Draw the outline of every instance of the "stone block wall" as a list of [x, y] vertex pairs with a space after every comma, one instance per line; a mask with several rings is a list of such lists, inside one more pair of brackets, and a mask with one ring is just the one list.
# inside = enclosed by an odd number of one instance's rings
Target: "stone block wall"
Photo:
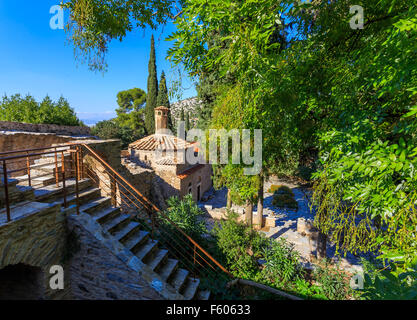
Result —
[[18, 265], [24, 265], [32, 268], [35, 267], [41, 269], [43, 288], [40, 298], [49, 299], [60, 299], [71, 298], [71, 289], [68, 277], [64, 277], [64, 290], [52, 290], [49, 285], [50, 277], [50, 267], [54, 265], [63, 265], [63, 258], [66, 235], [66, 221], [65, 216], [60, 210], [60, 205], [44, 204], [33, 202], [28, 204], [27, 209], [33, 213], [33, 208], [39, 208], [38, 212], [26, 215], [22, 214], [21, 218], [8, 223], [4, 222], [0, 223], [0, 270], [7, 267], [12, 268]]

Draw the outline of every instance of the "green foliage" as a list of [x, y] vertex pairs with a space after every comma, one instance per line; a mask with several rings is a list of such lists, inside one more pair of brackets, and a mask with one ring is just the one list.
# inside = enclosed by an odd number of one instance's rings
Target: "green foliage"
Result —
[[278, 207], [294, 209], [298, 210], [298, 204], [296, 200], [295, 201], [295, 196], [293, 192], [289, 187], [280, 185], [271, 185], [270, 190], [269, 188], [268, 192], [274, 192], [273, 196], [272, 205]]
[[217, 241], [217, 246], [225, 256], [229, 271], [235, 276], [240, 278], [251, 279], [259, 272], [258, 268], [257, 261], [262, 255], [264, 247], [268, 245], [268, 240], [249, 228], [245, 225], [237, 222], [237, 213], [229, 212], [226, 220], [215, 226], [214, 231]]
[[145, 124], [146, 130], [148, 134], [153, 134], [155, 131], [155, 117], [154, 110], [157, 106], [158, 88], [157, 69], [156, 65], [155, 48], [154, 38], [152, 34], [151, 42], [150, 61], [149, 59], [148, 72], [147, 93], [145, 115]]
[[75, 56], [82, 62], [87, 62], [91, 69], [97, 71], [103, 71], [107, 69], [106, 56], [108, 46], [111, 41], [116, 39], [120, 41], [125, 38], [128, 32], [136, 28], [142, 28], [149, 27], [152, 29], [156, 29], [160, 23], [164, 23], [173, 18], [177, 13], [176, 5], [178, 1], [154, 0], [147, 1], [145, 6], [143, 1], [116, 1], [108, 0], [104, 1], [88, 0], [64, 0], [62, 6], [70, 11], [71, 17], [66, 27], [66, 32], [75, 49]]
[[287, 186], [281, 185], [271, 185], [269, 189], [267, 191], [270, 193], [287, 194], [294, 196], [292, 189]]
[[117, 102], [120, 108], [115, 111], [118, 113], [129, 113], [133, 111], [138, 111], [144, 107], [146, 100], [146, 93], [142, 89], [136, 88], [125, 90], [126, 91], [120, 91], [117, 95]]
[[191, 129], [190, 118], [189, 112], [187, 112], [185, 120], [185, 130], [187, 131]]
[[78, 119], [76, 114], [65, 98], [60, 97], [57, 102], [52, 101], [48, 95], [41, 102], [37, 102], [32, 96], [28, 95], [23, 98], [20, 94], [16, 94], [9, 97], [5, 95], [0, 102], [0, 120], [5, 121], [10, 121], [41, 124], [50, 124], [74, 126], [79, 126], [84, 124]]
[[297, 294], [298, 295], [306, 299], [319, 299], [324, 300], [329, 299], [323, 294], [323, 290], [321, 286], [316, 285], [312, 284], [307, 281], [303, 279], [297, 279], [294, 283], [294, 289], [293, 289]]
[[336, 267], [330, 265], [328, 261], [324, 261], [324, 265], [317, 265], [314, 271], [315, 280], [321, 288], [321, 292], [330, 300], [344, 300], [349, 298], [353, 294], [353, 290], [350, 287], [350, 281], [342, 271], [336, 264]]
[[[167, 87], [165, 74], [163, 70], [161, 74], [161, 80], [160, 78], [158, 93], [156, 106], [164, 106], [170, 109], [170, 107], [169, 96]], [[168, 128], [173, 131], [173, 127], [171, 115], [171, 111], [169, 111], [168, 114]]]
[[384, 267], [381, 262], [375, 261], [369, 261], [363, 260], [362, 263], [364, 267], [364, 288], [360, 291], [362, 299], [375, 300], [417, 300], [417, 266], [411, 267], [405, 267], [391, 261], [388, 266]]
[[181, 201], [178, 197], [172, 197], [167, 200], [168, 209], [165, 212], [169, 219], [171, 220], [187, 234], [192, 238], [197, 240], [202, 238], [202, 236], [206, 231], [205, 225], [201, 218], [204, 213], [202, 211], [193, 200], [191, 195], [185, 195]]
[[122, 148], [126, 148], [130, 143], [136, 139], [138, 139], [144, 135], [135, 135], [137, 134], [134, 130], [127, 126], [121, 126], [118, 122], [116, 118], [111, 120], [104, 120], [99, 122], [94, 126], [91, 129], [92, 134], [102, 139], [121, 139]]
[[298, 252], [294, 250], [294, 246], [290, 244], [283, 238], [281, 238], [271, 242], [269, 247], [263, 249], [263, 254], [265, 261], [266, 259], [265, 267], [262, 271], [265, 278], [274, 283], [288, 284], [288, 282], [302, 279], [304, 271], [299, 262], [299, 256]]

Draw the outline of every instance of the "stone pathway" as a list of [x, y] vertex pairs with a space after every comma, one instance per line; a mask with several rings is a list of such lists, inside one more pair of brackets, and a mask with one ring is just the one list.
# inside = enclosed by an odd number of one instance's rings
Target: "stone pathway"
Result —
[[[310, 258], [310, 254], [316, 254], [315, 245], [310, 245], [308, 238], [297, 232], [297, 219], [302, 218], [314, 220], [314, 212], [311, 212], [309, 205], [308, 198], [310, 195], [310, 191], [295, 184], [280, 180], [275, 179], [265, 183], [264, 206], [264, 210], [263, 214], [271, 217], [275, 217], [276, 222], [275, 227], [271, 227], [268, 232], [264, 232], [266, 236], [275, 239], [282, 237], [294, 245], [295, 250], [299, 252], [302, 263], [307, 267], [311, 267]], [[296, 199], [298, 203], [298, 210], [285, 209], [272, 206], [273, 194], [266, 192], [272, 184], [284, 185], [290, 187], [294, 193]], [[328, 257], [340, 262], [340, 267], [350, 272], [355, 273], [362, 270], [360, 263], [360, 258], [348, 253], [345, 257], [335, 256], [335, 245], [328, 244], [327, 251]], [[224, 212], [226, 207], [227, 189], [224, 188], [213, 193], [211, 198], [204, 202], [198, 203], [202, 207], [211, 206], [212, 210], [218, 212]], [[207, 229], [211, 230], [216, 220], [209, 216], [206, 220]], [[244, 207], [234, 205], [232, 209], [236, 212], [243, 214]], [[257, 206], [254, 206], [254, 212], [257, 212]]]

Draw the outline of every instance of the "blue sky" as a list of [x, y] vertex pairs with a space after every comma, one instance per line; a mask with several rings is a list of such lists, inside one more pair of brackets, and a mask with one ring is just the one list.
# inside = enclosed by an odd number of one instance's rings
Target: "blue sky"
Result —
[[[81, 64], [75, 60], [72, 46], [68, 43], [66, 34], [64, 30], [51, 30], [49, 22], [53, 15], [49, 13], [51, 6], [59, 4], [59, 0], [22, 1], [0, 0], [0, 95], [11, 95], [17, 93], [33, 95], [37, 100], [42, 100], [47, 94], [53, 99], [58, 99], [61, 95], [68, 99], [71, 105], [82, 119], [88, 123], [111, 118], [115, 115], [114, 111], [117, 107], [116, 96], [119, 91], [137, 87], [146, 90], [151, 35], [154, 34], [156, 44], [158, 76], [163, 69], [167, 76], [168, 82], [175, 77], [176, 73], [169, 62], [165, 59], [170, 43], [164, 40], [174, 29], [173, 25], [165, 26], [164, 30], [136, 30], [128, 35], [123, 42], [115, 41], [111, 43], [107, 60], [109, 66], [107, 72], [103, 74], [90, 71], [87, 65]], [[195, 88], [189, 79], [183, 82], [184, 89], [182, 99], [196, 95]]]

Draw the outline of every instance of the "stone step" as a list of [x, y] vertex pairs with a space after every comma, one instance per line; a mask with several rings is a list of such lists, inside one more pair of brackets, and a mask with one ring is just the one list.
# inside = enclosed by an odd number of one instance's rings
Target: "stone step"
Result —
[[178, 268], [179, 264], [178, 260], [174, 259], [168, 258], [163, 266], [159, 269], [159, 273], [162, 279], [167, 282], [171, 279], [170, 278]]
[[[36, 164], [53, 163], [55, 162], [55, 154], [53, 151], [52, 153], [44, 154], [39, 158], [34, 160], [35, 165]], [[68, 149], [57, 149], [57, 157], [58, 161], [61, 161], [61, 151], [65, 151]], [[71, 155], [69, 154], [64, 154], [64, 158], [67, 159], [71, 159]]]
[[[19, 182], [19, 181], [17, 178], [13, 178], [7, 177], [7, 184], [8, 188], [11, 188], [16, 186]], [[0, 191], [4, 189], [4, 180], [3, 175], [1, 175], [0, 184]]]
[[132, 234], [124, 240], [124, 244], [127, 249], [133, 252], [137, 252], [141, 246], [145, 244], [148, 241], [150, 233], [146, 231], [140, 230], [137, 232]]
[[[58, 199], [63, 197], [63, 189], [61, 182], [58, 188], [55, 184], [39, 188], [34, 189], [35, 199], [40, 202], [49, 202], [58, 201]], [[75, 185], [76, 183], [74, 178], [66, 180], [66, 190], [68, 196], [75, 192]], [[92, 183], [90, 179], [79, 180], [79, 190], [80, 192], [90, 187], [91, 187]]]
[[136, 222], [132, 221], [131, 220], [128, 224], [118, 231], [116, 233], [114, 236], [118, 241], [123, 243], [124, 240], [129, 237], [129, 235], [134, 233], [134, 232], [139, 230], [140, 226], [140, 224]]
[[198, 288], [200, 283], [200, 281], [198, 278], [194, 278], [188, 277], [188, 279], [183, 292], [182, 294], [183, 294], [185, 300], [193, 300], [195, 297], [197, 293]]
[[80, 206], [80, 210], [89, 214], [92, 215], [96, 212], [100, 211], [111, 206], [111, 198], [107, 197], [101, 197], [84, 205]]
[[142, 245], [135, 254], [141, 261], [146, 260], [146, 258], [154, 253], [158, 248], [158, 241], [150, 238], [148, 238], [147, 242]]
[[103, 224], [112, 219], [119, 213], [120, 213], [120, 208], [118, 207], [110, 207], [94, 213], [93, 218], [96, 221], [101, 224]]
[[181, 292], [184, 287], [185, 287], [186, 281], [189, 275], [189, 271], [188, 271], [184, 269], [180, 268], [178, 269], [177, 269], [170, 282], [173, 287], [179, 292]]
[[[92, 187], [87, 189], [80, 192], [79, 191], [78, 199], [80, 206], [81, 206], [99, 198], [100, 198], [101, 192], [100, 194], [100, 189]], [[71, 205], [76, 204], [77, 200], [77, 196], [74, 192], [66, 197], [67, 201], [67, 205]], [[64, 199], [63, 197], [58, 199], [57, 200], [56, 202], [60, 203], [64, 203]]]
[[126, 214], [119, 213], [119, 214], [114, 217], [114, 218], [103, 224], [102, 225], [103, 228], [114, 236], [115, 233], [120, 230], [130, 222], [130, 216]]
[[211, 292], [208, 290], [202, 290], [204, 291], [198, 290], [198, 292], [196, 298], [198, 300], [209, 300], [210, 298]]
[[147, 258], [149, 259], [145, 262], [154, 272], [158, 272], [159, 269], [164, 263], [167, 260], [168, 256], [168, 250], [162, 249], [158, 249], [152, 257], [153, 258]]
[[[56, 177], [52, 174], [46, 174], [46, 175], [34, 177], [31, 178], [32, 185], [35, 187], [40, 186], [38, 185], [48, 186], [54, 184], [56, 184]], [[61, 181], [61, 177], [58, 177], [58, 181]]]

